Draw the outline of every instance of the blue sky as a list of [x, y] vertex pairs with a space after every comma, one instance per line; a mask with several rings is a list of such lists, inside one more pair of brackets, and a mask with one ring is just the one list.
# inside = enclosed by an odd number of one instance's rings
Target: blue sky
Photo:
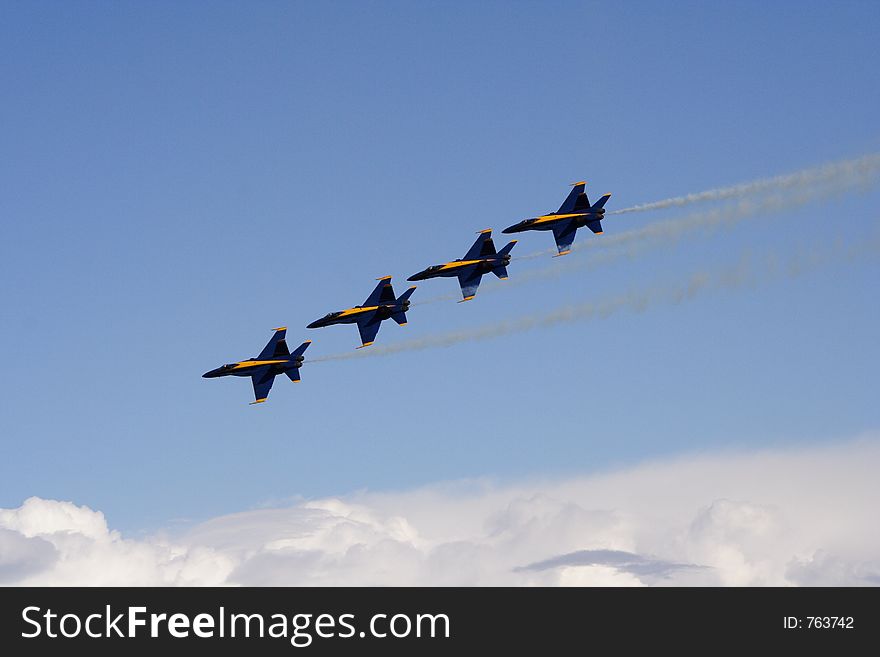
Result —
[[[611, 190], [614, 208], [786, 172], [880, 150], [880, 86], [874, 66], [880, 9], [875, 3], [630, 3], [0, 3], [0, 193], [3, 377], [0, 381], [0, 507], [16, 506], [32, 494], [101, 508], [115, 526], [132, 532], [293, 498], [403, 488], [450, 479], [581, 473], [686, 452], [844, 439], [880, 426], [875, 385], [878, 356], [877, 262], [839, 263], [793, 278], [609, 318], [457, 346], [378, 358], [307, 364], [299, 387], [279, 379], [267, 404], [253, 407], [247, 380], [202, 380], [205, 370], [258, 353], [275, 326], [288, 325], [290, 344], [313, 338], [310, 357], [350, 350], [359, 342], [353, 326], [306, 331], [313, 318], [363, 301], [379, 275], [394, 275], [396, 284], [428, 265], [463, 255], [478, 229], [504, 226], [558, 206], [571, 181], [585, 179], [592, 197]], [[757, 221], [600, 268], [479, 296], [470, 304], [440, 303], [414, 307], [407, 327], [384, 324], [377, 341], [388, 342], [472, 326], [679, 278], [714, 263], [735, 262], [744, 249], [785, 254], [792, 246], [869, 235], [878, 222], [878, 193], [852, 194], [762, 223]], [[605, 236], [675, 215], [670, 211], [608, 218]], [[424, 281], [412, 300], [454, 291], [453, 280]], [[514, 254], [550, 247], [549, 234], [524, 234]], [[510, 276], [550, 263], [514, 261]]]

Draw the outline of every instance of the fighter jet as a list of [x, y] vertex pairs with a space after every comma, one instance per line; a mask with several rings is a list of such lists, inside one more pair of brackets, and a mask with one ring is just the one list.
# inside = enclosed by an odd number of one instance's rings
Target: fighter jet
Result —
[[552, 230], [558, 249], [558, 257], [569, 253], [578, 228], [586, 226], [594, 233], [602, 234], [601, 220], [604, 216], [605, 211], [604, 206], [612, 194], [604, 194], [595, 204], [591, 205], [584, 191], [586, 182], [573, 183], [573, 189], [560, 207], [556, 212], [525, 220], [503, 230], [507, 234], [521, 232], [529, 230]]
[[362, 343], [359, 348], [367, 347], [373, 343], [383, 320], [391, 318], [402, 326], [408, 322], [405, 313], [409, 308], [410, 304], [409, 298], [417, 287], [410, 287], [399, 298], [395, 298], [390, 275], [377, 279], [379, 283], [362, 305], [339, 311], [329, 313], [323, 317], [309, 324], [306, 328], [319, 328], [335, 324], [357, 323]]
[[501, 279], [506, 279], [508, 275], [506, 267], [510, 262], [510, 253], [515, 244], [516, 240], [510, 242], [497, 253], [491, 235], [491, 228], [478, 232], [479, 237], [468, 251], [463, 258], [441, 264], [434, 265], [408, 278], [409, 281], [417, 281], [437, 277], [458, 277], [463, 299], [459, 302], [468, 301], [474, 297], [479, 286], [483, 275], [492, 272]]
[[304, 361], [303, 354], [311, 343], [311, 340], [303, 342], [291, 355], [286, 342], [286, 326], [274, 329], [275, 333], [258, 356], [244, 361], [227, 364], [203, 374], [203, 378], [214, 378], [226, 376], [247, 376], [251, 377], [256, 400], [250, 404], [258, 404], [266, 401], [271, 388], [277, 375], [284, 374], [292, 381], [296, 383], [300, 382], [300, 376], [299, 369]]

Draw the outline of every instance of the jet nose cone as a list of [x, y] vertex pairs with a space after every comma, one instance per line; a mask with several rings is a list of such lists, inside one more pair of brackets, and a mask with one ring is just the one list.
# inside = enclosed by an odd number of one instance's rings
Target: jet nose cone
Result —
[[511, 226], [502, 230], [502, 233], [506, 234], [510, 234], [516, 232], [515, 230], [516, 226]]
[[322, 320], [316, 320], [308, 324], [306, 328], [312, 329], [314, 328], [318, 328], [322, 326], [321, 321]]
[[420, 272], [418, 273], [413, 275], [407, 278], [407, 281], [417, 281], [422, 280], [422, 279], [424, 272]]
[[214, 378], [218, 376], [218, 369], [214, 369], [207, 372], [202, 375], [202, 378]]

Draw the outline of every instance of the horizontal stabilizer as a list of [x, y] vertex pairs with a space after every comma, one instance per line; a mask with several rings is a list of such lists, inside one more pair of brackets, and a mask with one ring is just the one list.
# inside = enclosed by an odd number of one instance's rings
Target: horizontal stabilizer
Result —
[[391, 318], [400, 325], [402, 326], [407, 324], [407, 318], [405, 312], [401, 311], [391, 314]]
[[506, 266], [498, 266], [492, 270], [495, 275], [500, 279], [508, 279], [508, 274]]
[[301, 381], [300, 373], [299, 368], [286, 369], [285, 373], [292, 382], [297, 383]]
[[596, 234], [602, 234], [603, 232], [601, 221], [597, 220], [595, 221], [591, 221], [586, 224], [591, 231]]

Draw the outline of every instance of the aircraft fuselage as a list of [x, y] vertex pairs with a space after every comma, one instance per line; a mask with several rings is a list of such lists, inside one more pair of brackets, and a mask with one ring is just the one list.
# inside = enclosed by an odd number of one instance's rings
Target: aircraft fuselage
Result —
[[519, 223], [505, 229], [501, 232], [508, 234], [532, 230], [553, 230], [555, 226], [562, 222], [574, 221], [577, 228], [584, 227], [587, 223], [604, 219], [605, 211], [604, 207], [599, 209], [570, 213], [552, 213], [524, 220]]
[[395, 313], [408, 311], [411, 302], [407, 299], [401, 303], [387, 304], [383, 304], [372, 306], [358, 306], [328, 314], [328, 315], [309, 324], [306, 328], [319, 328], [337, 324], [345, 324], [356, 323], [370, 316], [377, 320], [384, 320], [392, 317]]
[[267, 360], [251, 359], [234, 363], [227, 364], [205, 373], [202, 378], [214, 378], [228, 376], [252, 376], [257, 368], [266, 366], [270, 366], [273, 373], [277, 374], [281, 374], [290, 369], [297, 368], [303, 364], [304, 360], [304, 356], [297, 356], [290, 359], [271, 359]]
[[459, 276], [464, 269], [475, 266], [480, 273], [488, 273], [499, 267], [507, 266], [510, 262], [511, 258], [509, 254], [494, 256], [469, 260], [461, 259], [429, 267], [422, 271], [408, 278], [408, 280], [415, 281], [438, 277], [454, 277]]

